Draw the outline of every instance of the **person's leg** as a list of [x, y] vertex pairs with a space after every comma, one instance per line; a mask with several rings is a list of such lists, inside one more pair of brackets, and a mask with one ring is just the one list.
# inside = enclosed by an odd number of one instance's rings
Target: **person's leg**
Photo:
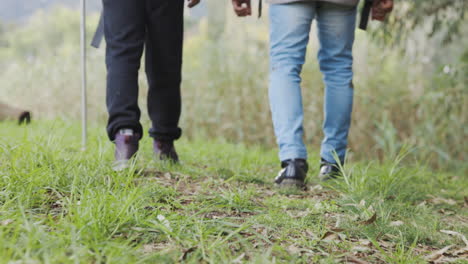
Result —
[[310, 28], [315, 15], [315, 3], [298, 2], [289, 4], [275, 4], [270, 7], [270, 77], [269, 91], [270, 103], [275, 133], [280, 150], [279, 156], [281, 161], [300, 159], [307, 160], [307, 153], [305, 145], [303, 141], [303, 112], [301, 88], [301, 78], [300, 76], [305, 59], [307, 46], [309, 40]]
[[145, 36], [145, 10], [144, 1], [116, 0], [103, 0], [105, 33], [106, 42], [107, 88], [106, 100], [109, 116], [107, 131], [111, 141], [115, 141], [115, 137], [119, 130], [124, 129], [131, 129], [141, 137], [142, 133], [142, 127], [139, 121], [140, 117], [140, 110], [138, 106], [138, 71], [140, 67], [140, 62], [144, 46]]
[[181, 93], [180, 89], [181, 81], [182, 54], [183, 40], [183, 22], [184, 0], [157, 0], [155, 1], [147, 1], [147, 7], [149, 20], [148, 25], [148, 36], [146, 44], [146, 71], [149, 84], [148, 103], [148, 112], [153, 125], [150, 130], [150, 134], [156, 141], [171, 142], [180, 138], [182, 132], [178, 125], [181, 113]]
[[320, 43], [320, 49], [318, 55], [321, 70], [324, 76], [324, 80], [326, 88], [325, 95], [324, 111], [325, 117], [323, 128], [325, 137], [322, 143], [321, 156], [326, 162], [332, 163], [336, 163], [334, 156], [336, 152], [341, 162], [344, 162], [347, 146], [349, 129], [350, 129], [354, 90], [353, 85], [353, 58], [352, 51], [355, 33], [356, 13], [356, 7], [326, 3], [320, 3], [317, 7], [317, 17], [318, 35]]

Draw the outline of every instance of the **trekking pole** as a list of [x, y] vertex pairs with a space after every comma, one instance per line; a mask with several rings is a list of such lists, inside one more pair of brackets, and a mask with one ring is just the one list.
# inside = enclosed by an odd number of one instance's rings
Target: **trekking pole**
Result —
[[86, 51], [86, 0], [81, 0], [81, 55], [82, 73], [81, 77], [82, 93], [82, 101], [81, 99], [82, 107], [82, 150], [86, 150], [87, 144], [87, 82]]

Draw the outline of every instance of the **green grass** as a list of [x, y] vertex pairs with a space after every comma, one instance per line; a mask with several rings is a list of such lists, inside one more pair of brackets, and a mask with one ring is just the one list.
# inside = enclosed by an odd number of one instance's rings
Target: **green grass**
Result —
[[[80, 151], [79, 126], [63, 122], [39, 122], [27, 127], [19, 127], [12, 123], [1, 123], [0, 159], [0, 263], [266, 263], [332, 263], [350, 261], [357, 259], [371, 263], [426, 263], [425, 257], [448, 245], [454, 245], [445, 258], [455, 258], [460, 263], [466, 263], [462, 254], [454, 255], [456, 251], [466, 246], [460, 237], [447, 235], [439, 230], [448, 230], [463, 234], [468, 234], [468, 213], [466, 201], [468, 182], [466, 175], [454, 173], [435, 173], [417, 164], [412, 167], [403, 166], [398, 161], [404, 158], [404, 153], [385, 162], [372, 161], [347, 164], [345, 179], [322, 186], [317, 181], [316, 155], [310, 158], [309, 190], [305, 192], [277, 192], [272, 181], [278, 170], [276, 151], [255, 146], [227, 143], [220, 140], [182, 140], [176, 144], [183, 163], [177, 167], [153, 161], [150, 141], [147, 137], [142, 141], [141, 150], [131, 169], [118, 173], [111, 171], [113, 145], [107, 141], [102, 128], [92, 128], [88, 151]], [[377, 216], [375, 221], [366, 223], [373, 215]]]

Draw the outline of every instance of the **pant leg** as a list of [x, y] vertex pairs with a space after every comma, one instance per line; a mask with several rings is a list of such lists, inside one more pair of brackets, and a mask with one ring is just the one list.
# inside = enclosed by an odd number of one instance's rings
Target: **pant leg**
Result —
[[321, 70], [324, 76], [325, 88], [326, 86], [324, 110], [325, 117], [323, 127], [325, 137], [322, 143], [321, 154], [322, 158], [329, 162], [335, 162], [335, 152], [341, 162], [344, 162], [348, 141], [348, 137], [351, 121], [351, 115], [352, 111], [354, 90], [353, 85], [353, 58], [352, 51], [355, 35], [356, 13], [356, 7], [326, 3], [319, 3], [317, 10], [317, 17], [318, 35], [320, 43], [320, 49], [318, 55]]
[[122, 128], [131, 128], [141, 135], [142, 133], [142, 127], [139, 121], [140, 117], [140, 110], [138, 106], [138, 71], [140, 67], [140, 61], [144, 47], [145, 35], [145, 8], [143, 0], [103, 0], [105, 35], [106, 41], [107, 91], [106, 100], [109, 117], [107, 129], [109, 138], [113, 141], [118, 130]]
[[148, 36], [146, 44], [146, 71], [149, 85], [148, 102], [148, 110], [150, 118], [152, 122], [152, 127], [149, 132], [151, 136], [157, 140], [168, 141], [179, 139], [182, 132], [178, 126], [181, 113], [181, 75], [182, 61], [183, 39], [183, 24], [184, 0], [152, 0], [147, 2], [148, 6]]
[[280, 151], [279, 156], [281, 161], [300, 158], [307, 159], [307, 152], [306, 147], [303, 141], [303, 110], [301, 88], [301, 78], [300, 76], [305, 59], [311, 25], [315, 15], [316, 3], [300, 2], [288, 4], [275, 4], [270, 6], [270, 78], [269, 91], [270, 103], [275, 133]]

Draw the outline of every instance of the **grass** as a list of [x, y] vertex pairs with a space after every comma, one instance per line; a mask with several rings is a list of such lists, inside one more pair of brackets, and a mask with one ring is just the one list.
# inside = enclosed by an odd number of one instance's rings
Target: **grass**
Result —
[[[185, 129], [184, 139], [176, 144], [183, 162], [179, 167], [153, 161], [149, 138], [145, 138], [140, 152], [131, 169], [117, 173], [110, 170], [114, 146], [108, 141], [101, 126], [106, 117], [104, 105], [105, 79], [104, 50], [89, 50], [89, 117], [93, 123], [88, 151], [81, 151], [78, 125], [80, 88], [77, 60], [79, 17], [75, 11], [58, 9], [49, 14], [39, 13], [29, 22], [20, 26], [6, 25], [0, 36], [0, 59], [2, 87], [0, 94], [2, 101], [32, 109], [36, 122], [27, 127], [19, 127], [12, 123], [1, 123], [0, 154], [0, 263], [338, 263], [466, 263], [468, 256], [465, 236], [468, 232], [468, 171], [466, 163], [468, 54], [465, 34], [452, 44], [443, 48], [436, 40], [414, 37], [413, 46], [421, 47], [417, 52], [409, 50], [403, 55], [399, 50], [381, 46], [362, 33], [358, 33], [355, 47], [356, 97], [353, 125], [350, 137], [350, 161], [344, 169], [345, 175], [341, 180], [324, 184], [317, 182], [318, 139], [321, 135], [323, 85], [315, 58], [318, 42], [312, 41], [303, 74], [306, 140], [311, 151], [308, 191], [275, 190], [273, 180], [279, 170], [267, 100], [268, 66], [268, 33], [266, 22], [233, 19], [232, 11], [224, 23], [201, 22], [196, 25], [188, 25], [185, 49], [183, 92], [184, 108], [181, 124]], [[147, 89], [143, 73], [140, 77], [142, 110]], [[97, 20], [97, 16], [92, 16], [87, 29], [90, 34]]]
[[[335, 263], [339, 262], [370, 263], [426, 263], [431, 259], [443, 263], [450, 260], [456, 263], [466, 263], [467, 259], [463, 235], [468, 233], [468, 180], [465, 174], [434, 172], [418, 164], [409, 165], [399, 162], [405, 158], [406, 151], [382, 161], [371, 161], [347, 164], [345, 179], [320, 185], [316, 179], [318, 156], [311, 156], [308, 191], [277, 191], [272, 182], [278, 170], [276, 150], [258, 146], [229, 143], [221, 140], [185, 139], [177, 143], [183, 164], [176, 166], [155, 162], [152, 158], [150, 139], [144, 138], [140, 152], [131, 169], [117, 173], [111, 170], [113, 146], [108, 142], [103, 129], [94, 127], [91, 132], [89, 149], [83, 153], [80, 149], [79, 127], [72, 122], [56, 121], [38, 122], [26, 127], [19, 127], [12, 123], [2, 123], [2, 136], [0, 143], [0, 263], [291, 263]], [[449, 245], [453, 246], [444, 254], [430, 255]], [[440, 230], [455, 231], [450, 236]]]

